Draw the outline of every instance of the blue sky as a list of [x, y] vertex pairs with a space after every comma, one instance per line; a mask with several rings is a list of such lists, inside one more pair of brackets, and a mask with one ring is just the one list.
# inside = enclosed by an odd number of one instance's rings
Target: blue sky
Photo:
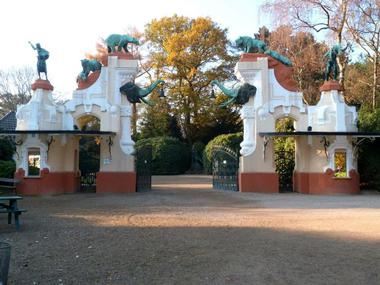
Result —
[[77, 75], [81, 70], [80, 60], [84, 57], [85, 53], [93, 51], [96, 43], [100, 38], [104, 38], [113, 33], [124, 33], [128, 27], [136, 27], [140, 30], [144, 30], [144, 25], [153, 19], [176, 14], [192, 17], [209, 16], [222, 27], [228, 29], [229, 38], [234, 39], [241, 35], [252, 35], [257, 31], [259, 26], [265, 25], [270, 26], [268, 16], [262, 15], [259, 9], [260, 5], [263, 1], [245, 0], [148, 0], [134, 1], [124, 0], [100, 1], [96, 0], [88, 1], [23, 0], [2, 0], [0, 4], [1, 17], [0, 22], [2, 42], [0, 46], [0, 69], [29, 65], [35, 67], [36, 61], [36, 52], [29, 46], [28, 41], [41, 43], [42, 47], [50, 51], [50, 57], [47, 62], [48, 74], [50, 81], [55, 87], [55, 91], [69, 98], [76, 85], [75, 80]]

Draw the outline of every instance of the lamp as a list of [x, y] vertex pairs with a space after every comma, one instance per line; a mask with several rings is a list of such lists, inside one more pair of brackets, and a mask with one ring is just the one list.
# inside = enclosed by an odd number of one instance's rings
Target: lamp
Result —
[[215, 99], [216, 98], [213, 86], [212, 88], [210, 98], [213, 99]]
[[163, 86], [162, 86], [159, 93], [159, 97], [160, 99], [164, 99], [166, 97], [165, 94]]

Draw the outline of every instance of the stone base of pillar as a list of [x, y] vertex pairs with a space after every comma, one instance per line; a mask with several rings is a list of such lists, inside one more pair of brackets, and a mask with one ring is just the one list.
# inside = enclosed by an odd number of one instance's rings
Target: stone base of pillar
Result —
[[136, 172], [98, 172], [96, 180], [96, 193], [127, 193], [136, 192]]
[[349, 177], [345, 178], [335, 178], [334, 173], [330, 168], [324, 173], [316, 173], [294, 172], [293, 177], [293, 187], [295, 192], [306, 194], [360, 194], [359, 179], [359, 174], [355, 171], [351, 169]]
[[270, 193], [279, 193], [279, 178], [277, 173], [269, 173], [253, 172], [248, 173], [239, 173], [239, 186], [240, 192], [249, 192]]
[[15, 174], [15, 178], [20, 180], [20, 182], [16, 188], [17, 194], [24, 195], [47, 195], [69, 193], [73, 193], [79, 191], [80, 187], [80, 177], [74, 172], [49, 172], [49, 170], [45, 168], [41, 172], [40, 176], [36, 177], [25, 177], [25, 172], [23, 169], [19, 169]]

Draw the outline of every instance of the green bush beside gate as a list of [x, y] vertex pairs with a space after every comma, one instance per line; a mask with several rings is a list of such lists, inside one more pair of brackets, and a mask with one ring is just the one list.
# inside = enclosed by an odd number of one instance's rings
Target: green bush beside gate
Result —
[[237, 133], [227, 134], [220, 135], [216, 137], [207, 144], [204, 151], [203, 158], [203, 162], [204, 168], [206, 173], [210, 174], [212, 171], [212, 148], [217, 145], [221, 146], [225, 146], [234, 150], [238, 152], [240, 151], [240, 144], [243, 140], [243, 135], [242, 131]]
[[1, 138], [0, 141], [0, 177], [3, 178], [13, 178], [16, 166], [15, 163], [12, 158], [15, 150], [14, 142], [11, 139], [7, 138]]
[[12, 160], [6, 161], [0, 160], [0, 177], [3, 178], [13, 178], [16, 168], [15, 162]]
[[135, 147], [137, 151], [143, 147], [149, 145], [152, 147], [152, 175], [160, 175], [181, 174], [188, 170], [190, 165], [191, 153], [191, 149], [187, 144], [182, 142], [176, 138], [170, 137], [153, 137], [155, 138], [142, 139], [136, 142]]

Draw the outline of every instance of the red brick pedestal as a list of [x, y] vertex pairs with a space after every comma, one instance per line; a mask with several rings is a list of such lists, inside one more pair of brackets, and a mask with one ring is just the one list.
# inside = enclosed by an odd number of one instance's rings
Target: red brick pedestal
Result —
[[239, 173], [239, 188], [241, 192], [249, 192], [270, 193], [279, 193], [279, 177], [277, 173], [265, 173], [253, 172], [251, 173]]
[[49, 195], [54, 194], [73, 193], [79, 191], [80, 185], [80, 177], [74, 172], [49, 172], [49, 169], [45, 168], [41, 172], [40, 176], [32, 177], [25, 177], [25, 173], [23, 169], [19, 169], [15, 174], [15, 178], [20, 180], [20, 182], [17, 186], [17, 193], [23, 195]]
[[332, 170], [328, 169], [325, 173], [313, 173], [295, 172], [293, 175], [293, 183], [294, 191], [305, 194], [359, 194], [360, 190], [359, 185], [359, 175], [356, 171], [352, 170], [350, 172], [350, 177], [344, 178], [335, 178]]
[[38, 89], [49, 90], [51, 90], [51, 92], [54, 88], [48, 80], [38, 79], [31, 85], [31, 89], [34, 91]]
[[127, 193], [136, 192], [136, 172], [98, 172], [96, 180], [96, 193]]

